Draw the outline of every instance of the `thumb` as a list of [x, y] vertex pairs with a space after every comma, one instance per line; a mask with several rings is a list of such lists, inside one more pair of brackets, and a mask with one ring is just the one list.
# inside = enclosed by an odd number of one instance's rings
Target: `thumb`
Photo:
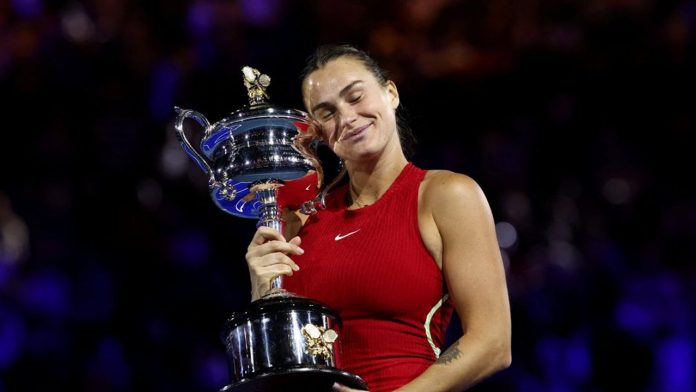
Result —
[[336, 392], [347, 392], [351, 390], [347, 387], [337, 382], [335, 382], [332, 386], [332, 390]]
[[289, 243], [295, 245], [295, 246], [299, 246], [301, 243], [302, 242], [300, 237], [298, 236], [296, 236], [291, 239], [290, 239]]
[[354, 389], [341, 384], [337, 382], [335, 382], [332, 386], [332, 390], [336, 392], [360, 392], [361, 390]]

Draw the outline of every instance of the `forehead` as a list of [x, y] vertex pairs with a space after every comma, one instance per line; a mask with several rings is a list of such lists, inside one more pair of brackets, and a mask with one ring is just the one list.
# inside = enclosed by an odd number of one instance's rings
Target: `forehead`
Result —
[[366, 82], [375, 82], [376, 80], [374, 76], [365, 66], [361, 61], [348, 57], [342, 57], [330, 61], [322, 67], [308, 75], [303, 84], [303, 95], [308, 108], [315, 104], [331, 99], [338, 95], [343, 88], [355, 81], [360, 80]]

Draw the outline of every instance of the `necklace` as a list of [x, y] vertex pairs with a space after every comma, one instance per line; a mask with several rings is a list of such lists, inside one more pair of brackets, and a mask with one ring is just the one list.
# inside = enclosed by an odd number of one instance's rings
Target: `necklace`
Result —
[[349, 207], [356, 204], [357, 208], [361, 208], [369, 206], [369, 204], [365, 204], [361, 202], [360, 203], [359, 197], [355, 197], [353, 196], [354, 192], [352, 185], [349, 185], [349, 192], [347, 192], [346, 197], [346, 203]]

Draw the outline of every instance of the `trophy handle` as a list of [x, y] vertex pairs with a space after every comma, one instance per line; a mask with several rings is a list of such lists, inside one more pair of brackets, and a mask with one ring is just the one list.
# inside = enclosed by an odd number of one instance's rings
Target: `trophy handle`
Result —
[[185, 151], [209, 177], [209, 184], [213, 184], [217, 182], [215, 178], [214, 173], [208, 160], [197, 151], [193, 147], [187, 139], [183, 129], [183, 123], [185, 119], [190, 118], [196, 121], [200, 126], [204, 128], [204, 137], [207, 137], [210, 132], [211, 125], [204, 115], [195, 111], [176, 107], [174, 108], [178, 115], [175, 124], [176, 136]]

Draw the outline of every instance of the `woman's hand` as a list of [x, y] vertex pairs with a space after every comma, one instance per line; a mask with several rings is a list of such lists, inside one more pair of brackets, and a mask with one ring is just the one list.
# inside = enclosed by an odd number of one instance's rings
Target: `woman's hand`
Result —
[[270, 281], [280, 275], [292, 276], [293, 271], [298, 271], [299, 267], [287, 254], [295, 254], [299, 255], [304, 253], [303, 249], [299, 247], [301, 239], [297, 236], [288, 241], [276, 230], [266, 227], [259, 227], [256, 232], [248, 248], [246, 255], [246, 260], [249, 268], [251, 284], [251, 296], [252, 301], [259, 299], [269, 291], [271, 287]]
[[365, 392], [365, 390], [362, 390], [354, 389], [338, 383], [339, 382], [335, 382], [332, 387], [333, 391], [338, 392]]

